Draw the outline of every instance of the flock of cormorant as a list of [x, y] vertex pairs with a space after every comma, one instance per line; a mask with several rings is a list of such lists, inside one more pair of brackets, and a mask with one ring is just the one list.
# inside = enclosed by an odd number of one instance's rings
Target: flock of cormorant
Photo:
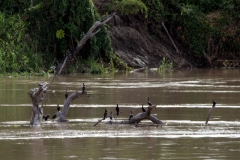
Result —
[[[212, 107], [209, 111], [207, 119], [205, 123], [206, 125], [208, 122], [212, 111], [215, 107], [216, 103], [214, 100], [213, 103]], [[59, 103], [57, 106], [57, 112], [53, 115], [51, 119], [53, 120], [57, 117], [57, 113], [58, 115], [60, 111], [61, 113]], [[115, 115], [119, 116], [120, 110], [118, 105], [117, 103], [116, 109], [116, 113], [114, 115], [117, 114]], [[107, 109], [106, 108], [104, 112], [103, 119], [101, 120], [105, 120], [107, 117]], [[46, 122], [50, 116], [50, 114], [46, 114], [48, 115], [43, 115], [43, 118]], [[132, 109], [129, 116], [129, 120], [131, 120], [133, 117], [133, 113]], [[82, 93], [84, 93], [86, 89], [86, 87], [84, 83], [83, 84], [82, 89]], [[147, 102], [147, 103], [149, 107], [153, 105], [152, 104], [150, 101], [149, 96]], [[109, 117], [111, 121], [113, 119], [113, 114], [111, 110]], [[65, 98], [66, 100], [68, 97], [68, 93], [66, 89]], [[146, 112], [146, 111], [143, 106], [143, 103], [142, 105], [142, 112]], [[40, 85], [39, 83], [38, 85]]]
[[[105, 120], [107, 117], [107, 110], [106, 108], [104, 112], [103, 119], [101, 120]], [[116, 110], [116, 114], [118, 117], [120, 112], [119, 111], [119, 107], [117, 103]], [[133, 118], [133, 114], [132, 109], [129, 116], [129, 120]], [[152, 106], [152, 104], [149, 99], [149, 96], [148, 99], [147, 104], [150, 106]], [[111, 121], [113, 117], [112, 111], [111, 111], [109, 117]], [[142, 112], [146, 112], [146, 111], [143, 106], [143, 103], [142, 105]]]

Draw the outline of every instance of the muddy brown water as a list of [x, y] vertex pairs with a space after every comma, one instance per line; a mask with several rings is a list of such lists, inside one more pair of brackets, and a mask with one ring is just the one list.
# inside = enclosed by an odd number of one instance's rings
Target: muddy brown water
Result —
[[[73, 101], [67, 115], [68, 123], [59, 123], [48, 121], [42, 123], [42, 126], [36, 127], [30, 127], [29, 122], [31, 114], [31, 108], [30, 99], [27, 94], [31, 88], [36, 87], [38, 82], [50, 82], [53, 77], [23, 77], [19, 78], [5, 77], [0, 79], [0, 151], [1, 159], [182, 159], [186, 160], [201, 159], [239, 159], [240, 151], [240, 70], [235, 70], [209, 69], [203, 70], [198, 69], [194, 70], [186, 70], [163, 74], [155, 72], [141, 73], [124, 73], [112, 75], [76, 75], [58, 76], [49, 89], [47, 103], [44, 109], [44, 113], [53, 114], [56, 110], [56, 104], [62, 105], [64, 100], [64, 94], [67, 88], [70, 93], [80, 89], [84, 81], [87, 91], [90, 96], [77, 99]], [[154, 105], [157, 105], [157, 110], [153, 112], [160, 120], [165, 121], [167, 125], [160, 127], [146, 126], [148, 127], [135, 127], [132, 125], [107, 125], [103, 123], [93, 127], [93, 124], [103, 117], [103, 113], [105, 108], [109, 111], [115, 111], [116, 104], [119, 104], [121, 113], [119, 117], [115, 116], [115, 120], [128, 119], [131, 109], [135, 115], [141, 111], [141, 105], [147, 106], [147, 96]], [[213, 111], [208, 126], [204, 125], [208, 112], [212, 105], [212, 99], [218, 103]], [[148, 121], [144, 121], [143, 124], [152, 124]]]

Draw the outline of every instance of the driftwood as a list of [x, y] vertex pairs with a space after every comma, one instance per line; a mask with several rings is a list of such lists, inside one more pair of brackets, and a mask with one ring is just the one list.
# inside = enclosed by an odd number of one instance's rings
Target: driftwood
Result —
[[[109, 121], [105, 123], [108, 124], [135, 124], [135, 126], [139, 126], [137, 125], [143, 120], [148, 120], [152, 121], [152, 122], [157, 125], [153, 125], [155, 126], [160, 125], [165, 125], [165, 123], [160, 120], [153, 115], [152, 116], [151, 112], [154, 108], [156, 111], [156, 106], [150, 106], [148, 107], [146, 112], [139, 113], [129, 120], [115, 121]], [[92, 126], [95, 126], [103, 121], [103, 119], [99, 120]], [[141, 124], [140, 126], [142, 126]]]
[[58, 112], [57, 116], [58, 116], [57, 118], [52, 121], [62, 122], [66, 122], [67, 120], [65, 118], [68, 112], [71, 102], [75, 99], [81, 97], [85, 95], [87, 95], [87, 91], [81, 92], [76, 91], [76, 92], [73, 93], [67, 97], [67, 98], [64, 102], [63, 108], [61, 112]]
[[87, 33], [85, 35], [77, 45], [74, 50], [70, 52], [71, 51], [67, 51], [66, 56], [63, 63], [58, 72], [58, 75], [60, 75], [68, 60], [76, 56], [76, 54], [80, 51], [87, 41], [88, 40], [100, 31], [99, 27], [100, 27], [106, 23], [113, 17], [117, 14], [116, 13], [112, 13], [112, 14], [101, 20], [94, 23]]
[[217, 102], [213, 101], [213, 104], [211, 109], [209, 110], [208, 115], [206, 120], [205, 125], [207, 125], [210, 118], [210, 116], [212, 112], [212, 111], [215, 107], [216, 103]]

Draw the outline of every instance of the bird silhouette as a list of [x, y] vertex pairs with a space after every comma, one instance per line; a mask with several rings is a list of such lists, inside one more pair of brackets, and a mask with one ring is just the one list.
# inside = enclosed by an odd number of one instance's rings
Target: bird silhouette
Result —
[[68, 93], [66, 89], [65, 98], [66, 100], [68, 97]]
[[110, 116], [110, 120], [112, 120], [113, 116], [111, 111]]
[[105, 110], [103, 119], [104, 121], [107, 116], [107, 110], [105, 109]]
[[147, 102], [149, 106], [152, 106], [152, 104], [149, 100], [149, 96], [148, 98], [148, 102]]
[[213, 99], [213, 104], [212, 108], [215, 108], [216, 103]]
[[[60, 107], [58, 103], [57, 105], [57, 111], [59, 112], [60, 111]], [[55, 119], [57, 115], [56, 112], [52, 117], [51, 119]]]
[[147, 111], [143, 108], [143, 103], [142, 106], [142, 111], [145, 112]]
[[46, 122], [50, 116], [48, 113], [45, 117], [43, 114], [43, 118], [45, 119]]
[[119, 116], [119, 110], [118, 103], [116, 107], [117, 116]]
[[60, 107], [58, 103], [57, 106], [57, 111], [60, 111]]
[[132, 119], [133, 116], [132, 109], [129, 117], [129, 120]]
[[82, 95], [85, 91], [85, 84], [83, 82], [82, 93]]

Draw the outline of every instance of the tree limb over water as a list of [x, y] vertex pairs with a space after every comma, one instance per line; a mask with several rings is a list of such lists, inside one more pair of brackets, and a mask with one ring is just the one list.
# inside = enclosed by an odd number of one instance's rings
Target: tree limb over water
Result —
[[58, 72], [58, 75], [60, 75], [68, 60], [71, 59], [76, 56], [76, 54], [80, 51], [87, 41], [88, 40], [91, 38], [101, 30], [99, 28], [106, 23], [113, 17], [116, 15], [116, 12], [115, 12], [105, 18], [99, 21], [96, 21], [85, 35], [77, 45], [74, 50], [70, 52], [71, 51], [67, 51], [66, 54], [66, 56], [63, 63], [60, 68]]

